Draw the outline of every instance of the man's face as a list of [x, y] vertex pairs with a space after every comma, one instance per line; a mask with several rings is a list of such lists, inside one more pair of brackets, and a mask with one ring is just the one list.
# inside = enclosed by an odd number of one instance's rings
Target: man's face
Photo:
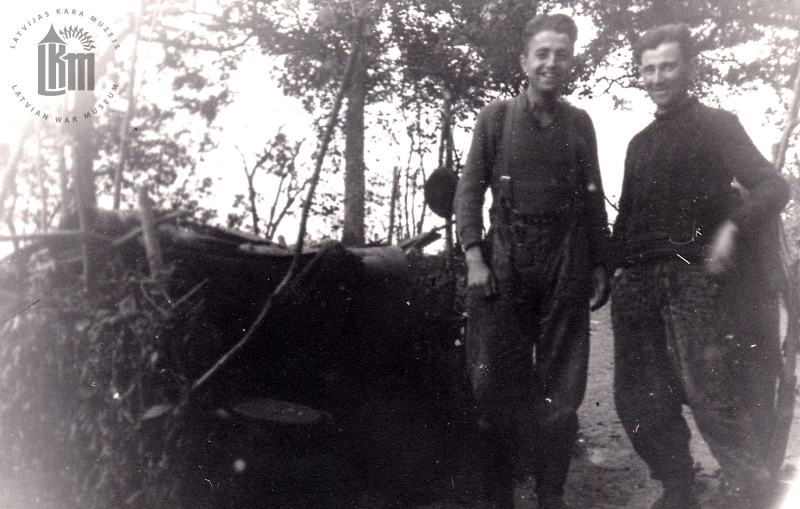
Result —
[[675, 42], [666, 42], [653, 49], [644, 50], [641, 57], [641, 75], [645, 89], [655, 104], [659, 112], [665, 112], [686, 96], [691, 78], [691, 64], [683, 58], [679, 44]]
[[520, 63], [529, 80], [529, 87], [539, 94], [548, 95], [556, 94], [569, 77], [573, 64], [574, 46], [567, 35], [547, 30], [538, 33], [529, 41], [527, 53], [520, 55]]

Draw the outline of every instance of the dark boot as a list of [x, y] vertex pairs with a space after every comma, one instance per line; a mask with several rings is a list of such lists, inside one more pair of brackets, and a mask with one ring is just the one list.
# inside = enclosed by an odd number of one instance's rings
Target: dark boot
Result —
[[507, 443], [502, 434], [492, 427], [485, 426], [479, 428], [476, 451], [479, 455], [477, 459], [480, 472], [480, 493], [483, 503], [481, 507], [485, 507], [493, 509], [513, 509], [513, 497], [514, 489], [513, 470], [510, 459], [506, 451]]
[[700, 509], [695, 490], [693, 477], [665, 480], [662, 483], [664, 490], [662, 496], [652, 505], [651, 509]]
[[537, 509], [569, 509], [569, 507], [564, 500], [562, 496], [558, 495], [544, 495], [537, 497]]
[[491, 496], [489, 506], [492, 509], [514, 509], [514, 493], [513, 482], [506, 485], [496, 487]]

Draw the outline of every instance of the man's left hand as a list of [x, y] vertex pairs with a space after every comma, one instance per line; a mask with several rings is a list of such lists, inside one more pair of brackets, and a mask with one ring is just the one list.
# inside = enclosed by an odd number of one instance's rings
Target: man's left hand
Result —
[[733, 263], [736, 237], [738, 232], [738, 227], [732, 220], [727, 220], [719, 229], [716, 234], [713, 241], [710, 254], [706, 260], [706, 268], [709, 273], [713, 275], [720, 275], [730, 269]]
[[602, 266], [598, 266], [593, 270], [592, 277], [594, 288], [594, 294], [590, 301], [590, 310], [595, 311], [604, 306], [609, 299], [611, 287], [609, 283], [606, 269]]

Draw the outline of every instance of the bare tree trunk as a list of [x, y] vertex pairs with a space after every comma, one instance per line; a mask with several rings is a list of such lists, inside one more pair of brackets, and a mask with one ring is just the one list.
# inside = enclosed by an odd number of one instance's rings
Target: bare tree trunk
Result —
[[41, 201], [41, 207], [39, 215], [39, 231], [47, 231], [49, 224], [47, 201], [48, 197], [48, 188], [46, 184], [46, 179], [44, 166], [45, 166], [42, 147], [42, 139], [41, 132], [37, 132], [37, 138], [38, 154], [36, 160], [36, 165], [37, 183], [39, 188]]
[[121, 199], [121, 192], [122, 176], [127, 163], [128, 151], [128, 141], [130, 134], [130, 126], [132, 114], [135, 109], [136, 96], [134, 91], [136, 78], [136, 69], [138, 45], [140, 38], [140, 25], [144, 7], [144, 0], [140, 0], [140, 6], [134, 22], [134, 44], [129, 74], [130, 76], [126, 111], [120, 129], [120, 140], [119, 155], [116, 167], [115, 166], [113, 185], [113, 210], [119, 210]]
[[[417, 145], [423, 142], [415, 137], [415, 129], [409, 128], [408, 133], [410, 143], [408, 157], [404, 171], [403, 197], [401, 219], [403, 219], [400, 230], [400, 232], [406, 240], [411, 238], [416, 234], [412, 230], [415, 221], [413, 217], [413, 204], [408, 203], [411, 196], [411, 190], [413, 186], [413, 182], [412, 163], [417, 152]], [[416, 122], [420, 122], [420, 114], [418, 109]]]
[[[73, 190], [77, 214], [81, 231], [87, 234], [93, 232], [94, 228], [95, 211], [97, 202], [96, 189], [94, 178], [94, 161], [97, 151], [95, 140], [95, 129], [92, 121], [83, 118], [85, 112], [90, 111], [94, 104], [95, 98], [94, 93], [75, 94], [75, 101], [72, 111], [74, 125], [70, 125], [72, 154], [72, 168]], [[91, 241], [86, 235], [82, 240], [82, 250], [84, 275], [84, 289], [89, 291], [95, 286], [95, 262], [93, 258]]]
[[237, 146], [236, 148], [242, 158], [243, 168], [247, 181], [248, 189], [248, 199], [250, 206], [250, 210], [253, 226], [253, 231], [257, 236], [261, 233], [258, 225], [259, 221], [259, 218], [257, 210], [257, 194], [254, 183], [255, 174], [261, 164], [257, 162], [254, 166], [252, 170], [248, 170], [247, 162], [245, 156]]
[[77, 202], [88, 208], [95, 208], [97, 200], [94, 176], [94, 162], [97, 152], [95, 137], [96, 131], [92, 120], [83, 118], [85, 112], [90, 111], [94, 105], [95, 99], [94, 93], [81, 93], [75, 95], [75, 102], [72, 113], [73, 119], [79, 119], [69, 130], [72, 136], [72, 148], [74, 191], [79, 198]]
[[61, 217], [64, 218], [68, 213], [70, 209], [69, 196], [69, 178], [67, 168], [65, 152], [65, 146], [63, 142], [63, 135], [59, 134], [57, 141], [57, 147], [58, 153], [57, 157], [59, 186], [61, 205]]
[[[454, 148], [452, 142], [452, 124], [451, 95], [449, 91], [445, 90], [443, 94], [442, 129], [441, 145], [444, 149], [444, 167], [449, 171], [454, 171], [453, 165], [454, 163]], [[445, 252], [448, 265], [452, 254], [454, 241], [453, 240], [453, 219], [451, 213], [445, 219], [446, 224], [445, 231]]]
[[[17, 236], [16, 226], [14, 222], [14, 216], [18, 195], [15, 188], [14, 194], [7, 218], [7, 225], [12, 237], [15, 237]], [[14, 252], [19, 251], [20, 247], [19, 240], [21, 240], [17, 238], [13, 238], [12, 243]]]
[[800, 112], [800, 60], [798, 60], [798, 67], [793, 88], [793, 98], [789, 110], [783, 132], [774, 157], [774, 164], [777, 170], [781, 171], [785, 163], [785, 159], [791, 137], [794, 130], [798, 124], [798, 112]]
[[74, 163], [73, 170], [73, 179], [76, 183], [75, 199], [80, 231], [86, 234], [81, 240], [81, 247], [83, 263], [84, 290], [89, 291], [94, 287], [95, 279], [95, 266], [91, 251], [90, 241], [87, 235], [93, 231], [94, 213], [94, 206], [86, 203], [87, 198], [86, 193], [82, 192], [80, 183], [81, 179], [79, 166]]
[[393, 176], [391, 193], [390, 204], [389, 225], [388, 240], [388, 244], [392, 246], [395, 227], [395, 223], [396, 207], [398, 199], [399, 189], [399, 181], [401, 174], [401, 170], [399, 167], [395, 167], [393, 171]]
[[254, 175], [248, 174], [248, 189], [250, 206], [251, 210], [251, 214], [253, 225], [253, 231], [255, 235], [260, 235], [259, 221], [260, 221], [257, 209], [257, 194], [254, 185], [254, 180], [253, 182]]
[[363, 246], [365, 242], [365, 178], [364, 145], [365, 132], [364, 111], [367, 93], [367, 60], [364, 51], [359, 51], [354, 64], [352, 79], [346, 92], [347, 106], [344, 129], [346, 138], [345, 149], [344, 222], [343, 226], [342, 241], [345, 246]]
[[12, 189], [15, 189], [15, 181], [20, 159], [22, 156], [24, 144], [33, 126], [33, 121], [30, 117], [24, 125], [16, 144], [10, 157], [4, 172], [2, 183], [0, 183], [0, 217], [4, 216], [5, 212], [2, 208]]
[[[427, 209], [427, 205], [423, 199], [422, 204], [422, 209], [420, 213], [420, 218], [417, 223], [416, 230], [416, 235], [423, 233], [426, 214]], [[423, 183], [426, 179], [424, 170], [422, 171], [423, 177]], [[416, 189], [415, 192], [416, 194]]]

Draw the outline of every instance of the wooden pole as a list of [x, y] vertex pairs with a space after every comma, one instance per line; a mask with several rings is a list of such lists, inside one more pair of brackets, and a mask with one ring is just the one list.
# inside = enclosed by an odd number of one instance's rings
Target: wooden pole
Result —
[[45, 233], [49, 228], [49, 217], [47, 204], [48, 198], [48, 189], [46, 184], [45, 167], [45, 160], [43, 156], [43, 149], [42, 136], [39, 130], [36, 135], [38, 154], [36, 160], [37, 183], [39, 188], [41, 203], [41, 208], [39, 212], [39, 230]]
[[[451, 142], [452, 138], [451, 132], [452, 126], [452, 94], [446, 89], [443, 94], [442, 143], [445, 150], [445, 166], [448, 171], [454, 171], [453, 165], [454, 159], [453, 155], [454, 149]], [[445, 236], [445, 248], [446, 262], [448, 269], [452, 261], [452, 256], [454, 243], [453, 234], [453, 218], [451, 212], [445, 219], [446, 223]]]
[[148, 193], [146, 186], [140, 186], [138, 190], [138, 201], [139, 205], [141, 222], [147, 257], [148, 265], [151, 278], [158, 280], [163, 273], [163, 259], [156, 231], [156, 223], [152, 212], [152, 208]]
[[[798, 262], [786, 263], [791, 258], [791, 252], [786, 244], [786, 237], [779, 217], [774, 226], [778, 234], [774, 237], [781, 238], [784, 264], [784, 287], [782, 291], [787, 313], [787, 327], [783, 344], [783, 362], [779, 380], [776, 402], [776, 419], [770, 456], [771, 468], [775, 474], [779, 472], [785, 458], [794, 412], [797, 387], [796, 359], [800, 342], [800, 284], [798, 270]], [[785, 163], [786, 153], [794, 130], [798, 124], [798, 111], [800, 111], [800, 58], [798, 58], [792, 98], [781, 138], [774, 155], [774, 166], [780, 173]]]
[[400, 167], [395, 167], [393, 171], [393, 177], [391, 194], [390, 205], [389, 230], [388, 235], [388, 244], [391, 245], [394, 239], [395, 222], [396, 208], [399, 191]]
[[785, 157], [792, 134], [798, 123], [798, 112], [800, 112], [800, 57], [797, 63], [797, 70], [793, 87], [793, 95], [782, 134], [775, 156], [774, 164], [777, 170], [781, 171], [785, 163]]

